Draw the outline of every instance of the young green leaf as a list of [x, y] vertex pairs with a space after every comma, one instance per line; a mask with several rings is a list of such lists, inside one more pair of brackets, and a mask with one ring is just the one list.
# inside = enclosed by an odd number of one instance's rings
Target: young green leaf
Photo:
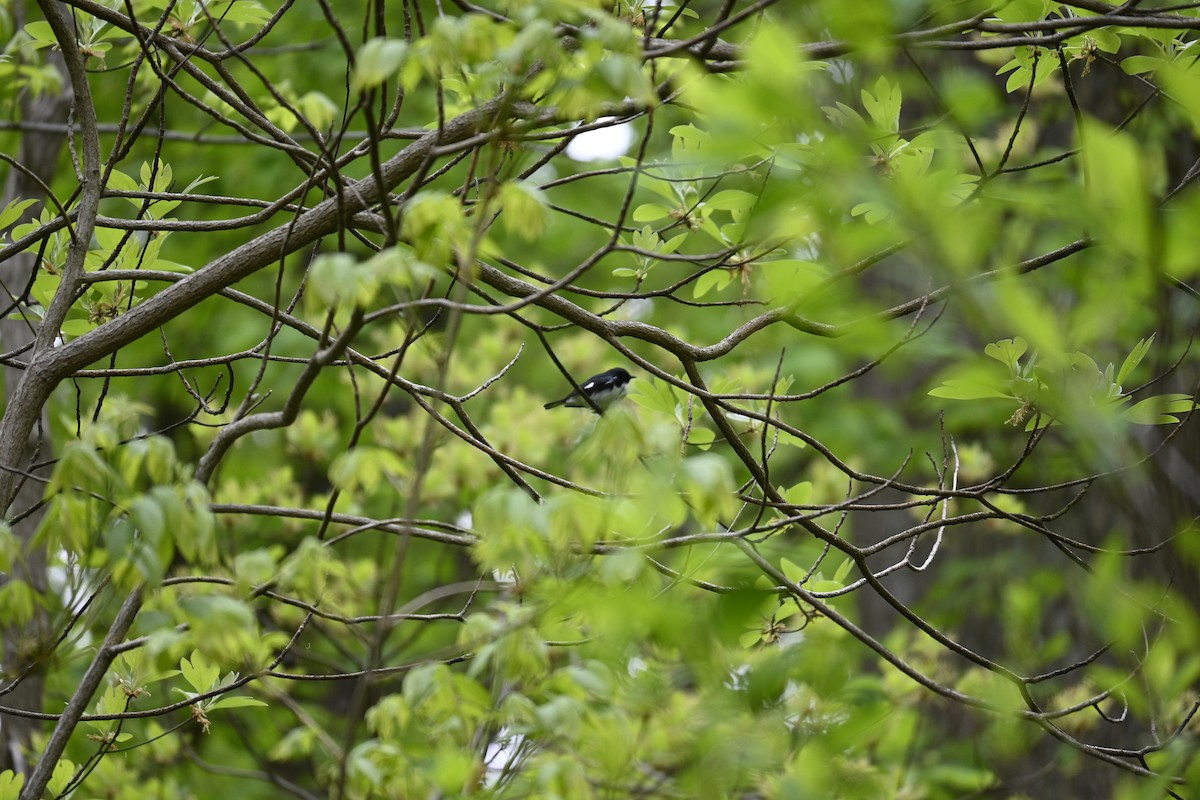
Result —
[[873, 93], [863, 89], [861, 96], [863, 105], [871, 118], [882, 131], [889, 133], [896, 133], [899, 129], [899, 121], [902, 99], [900, 88], [888, 81], [885, 76], [880, 76], [876, 82]]
[[1126, 358], [1116, 376], [1113, 382], [1120, 386], [1124, 386], [1127, 380], [1148, 352], [1156, 336], [1152, 334], [1150, 337], [1140, 340]]
[[929, 395], [946, 399], [963, 400], [972, 400], [992, 398], [1005, 398], [1016, 399], [1010, 394], [1001, 390], [997, 384], [972, 378], [948, 379], [940, 386], [930, 390]]
[[194, 690], [197, 695], [213, 689], [219, 677], [220, 672], [217, 666], [207, 661], [199, 651], [193, 651], [190, 658], [185, 657], [180, 660], [180, 672], [184, 678]]
[[1182, 394], [1166, 394], [1147, 398], [1122, 411], [1121, 416], [1129, 421], [1139, 424], [1173, 424], [1179, 422], [1178, 414], [1191, 412], [1195, 408], [1194, 400], [1191, 396]]
[[357, 54], [351, 86], [353, 91], [359, 92], [377, 87], [397, 73], [403, 65], [408, 54], [408, 46], [406, 42], [396, 39], [377, 37], [366, 42]]
[[25, 778], [24, 774], [16, 773], [12, 770], [4, 770], [0, 775], [0, 800], [18, 800], [21, 788], [23, 787]]
[[242, 696], [222, 696], [222, 697], [206, 705], [206, 710], [211, 711], [224, 708], [226, 709], [246, 707], [268, 707], [267, 703], [259, 699]]
[[32, 205], [38, 201], [32, 199], [16, 199], [12, 201], [0, 211], [0, 231], [4, 230], [14, 222]]
[[1012, 374], [1016, 375], [1020, 372], [1019, 365], [1019, 360], [1028, 349], [1028, 343], [1021, 337], [1016, 337], [1012, 339], [1005, 339], [986, 345], [984, 350], [985, 354], [1006, 365]]
[[499, 192], [499, 200], [502, 210], [501, 219], [506, 231], [528, 240], [534, 240], [541, 236], [545, 228], [547, 217], [547, 203], [544, 192], [528, 181], [516, 181], [504, 183]]

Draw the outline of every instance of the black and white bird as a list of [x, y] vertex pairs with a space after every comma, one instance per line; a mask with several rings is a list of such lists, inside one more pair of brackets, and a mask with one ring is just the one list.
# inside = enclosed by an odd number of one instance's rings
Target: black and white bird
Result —
[[545, 404], [544, 408], [551, 409], [559, 406], [593, 408], [598, 409], [601, 413], [616, 401], [625, 396], [629, 383], [634, 378], [625, 369], [617, 367], [591, 377], [579, 386], [586, 398], [577, 391], [573, 391], [562, 399]]

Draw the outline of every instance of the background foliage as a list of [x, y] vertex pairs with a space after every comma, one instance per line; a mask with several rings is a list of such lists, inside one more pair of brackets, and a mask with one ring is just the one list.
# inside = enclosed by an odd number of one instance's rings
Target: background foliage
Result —
[[[1200, 80], [1191, 52], [1200, 18], [1192, 3], [1008, 2], [461, 1], [15, 0], [0, 3], [3, 196], [0, 248], [6, 404], [0, 427], [0, 627], [0, 798], [83, 797], [740, 797], [1189, 796], [1200, 777], [1192, 719], [1198, 707], [1197, 435], [1188, 422], [1198, 375], [1189, 344], [1197, 318]], [[629, 398], [606, 413], [540, 407], [595, 373], [620, 364], [637, 374]], [[626, 153], [590, 163], [588, 149], [632, 135]]]

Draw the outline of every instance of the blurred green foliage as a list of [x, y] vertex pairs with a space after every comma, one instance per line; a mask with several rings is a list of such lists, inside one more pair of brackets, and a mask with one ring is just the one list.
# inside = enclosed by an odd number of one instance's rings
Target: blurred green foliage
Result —
[[[50, 780], [49, 796], [298, 797], [881, 797], [1044, 796], [1082, 785], [1115, 797], [1160, 797], [1175, 780], [1200, 780], [1190, 722], [1199, 670], [1194, 604], [1144, 558], [1163, 556], [1167, 573], [1195, 571], [1194, 512], [1149, 514], [1172, 480], [1142, 466], [1193, 408], [1197, 196], [1169, 149], [1194, 135], [1200, 84], [1188, 58], [1197, 10], [1175, 9], [1180, 26], [1088, 23], [1097, 9], [1048, 1], [745, 4], [723, 25], [717, 2], [400, 3], [365, 14], [357, 5], [139, 0], [103, 7], [213, 52], [267, 31], [250, 49], [163, 77], [143, 61], [143, 43], [81, 6], [74, 13], [96, 106], [106, 123], [149, 116], [133, 142], [103, 128], [107, 194], [63, 338], [99, 337], [152, 297], [330, 197], [345, 202], [423, 134], [499, 96], [468, 145], [445, 144], [379, 203], [215, 297], [208, 295], [59, 388], [52, 405], [54, 460], [35, 537], [0, 530], [0, 572], [42, 547], [51, 565], [46, 589], [13, 577], [0, 586], [0, 619], [15, 630], [45, 611], [52, 625], [6, 647], [7, 683], [30, 663], [46, 678], [44, 709], [61, 712], [126, 593], [147, 592], [130, 640]], [[22, 94], [60, 91], [53, 30], [35, 14], [19, 29], [3, 3], [0, 97], [16, 118]], [[592, 373], [631, 362], [639, 366], [630, 397], [602, 416], [541, 405]], [[36, 323], [61, 287], [74, 233], [63, 226], [40, 237], [29, 302], [13, 314]], [[577, 126], [628, 118], [637, 140], [627, 155], [596, 165], [560, 153]], [[60, 209], [16, 200], [0, 212], [4, 247], [53, 224]], [[278, 413], [237, 439], [209, 478], [200, 461], [242, 419]], [[52, 186], [63, 207], [76, 207], [71, 148]], [[1071, 34], [1042, 44], [987, 43], [1013, 32], [1035, 37]], [[0, 800], [20, 797], [22, 777], [0, 772]], [[0, 150], [17, 153], [18, 130], [4, 130]], [[361, 323], [346, 352], [331, 342]], [[1134, 733], [1109, 742], [1114, 719]], [[513, 293], [489, 270], [524, 283]]]

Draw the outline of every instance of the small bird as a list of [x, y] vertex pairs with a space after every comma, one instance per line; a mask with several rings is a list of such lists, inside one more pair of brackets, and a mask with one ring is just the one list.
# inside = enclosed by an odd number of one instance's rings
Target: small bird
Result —
[[[544, 408], [549, 409], [561, 406], [590, 408], [595, 407], [601, 413], [616, 401], [625, 396], [629, 382], [634, 378], [625, 369], [617, 367], [591, 377], [582, 383], [580, 387], [587, 399], [577, 391], [573, 391], [562, 399], [545, 404]], [[590, 405], [588, 399], [592, 400]]]

